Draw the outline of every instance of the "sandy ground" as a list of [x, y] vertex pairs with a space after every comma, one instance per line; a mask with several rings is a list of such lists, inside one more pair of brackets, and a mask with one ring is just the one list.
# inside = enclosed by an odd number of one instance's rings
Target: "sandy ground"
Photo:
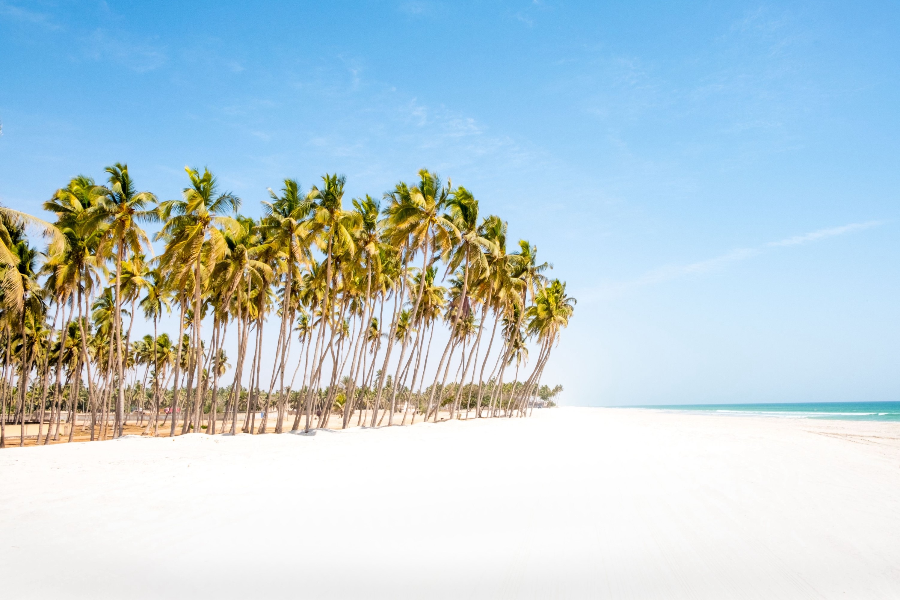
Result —
[[[24, 429], [25, 437], [24, 446], [68, 444], [68, 424], [64, 422], [66, 418], [65, 413], [59, 427], [59, 436], [51, 437], [49, 444], [45, 444], [48, 427], [46, 421], [41, 427], [41, 438], [39, 444], [37, 439], [38, 427], [37, 423], [27, 423]], [[132, 413], [127, 416], [124, 435], [145, 435], [149, 416], [139, 421], [138, 416]], [[90, 441], [90, 432], [87, 416], [79, 415], [72, 442]], [[20, 446], [22, 428], [20, 424], [6, 424], [6, 443], [7, 447]], [[356, 427], [358, 422], [367, 423], [371, 421], [371, 411], [356, 411], [348, 426]], [[168, 437], [171, 425], [160, 413], [157, 437]], [[325, 428], [340, 429], [342, 425], [342, 414], [330, 414]], [[100, 425], [97, 425], [95, 433], [96, 441], [111, 441], [113, 418], [108, 418], [107, 437], [101, 439]], [[273, 411], [268, 415], [266, 432], [275, 433], [277, 412]], [[423, 422], [425, 416], [420, 413], [413, 416], [409, 414], [406, 419], [407, 424]], [[285, 420], [284, 428], [288, 431], [293, 424], [295, 414], [291, 413]], [[450, 413], [440, 410], [438, 420], [448, 420]], [[403, 415], [402, 411], [395, 415], [395, 424], [403, 423]], [[245, 415], [241, 414], [237, 418], [239, 432], [243, 425]], [[223, 423], [221, 415], [217, 421], [217, 431], [222, 431]], [[180, 420], [176, 427], [176, 436], [181, 435], [182, 423]], [[379, 414], [379, 420], [383, 425], [387, 424], [387, 417]], [[258, 412], [255, 421], [257, 432], [261, 418]], [[316, 427], [319, 419], [314, 416], [311, 427]], [[473, 418], [475, 413], [472, 409], [465, 417]], [[231, 427], [229, 420], [225, 427], [229, 432]], [[305, 427], [305, 420], [301, 420], [301, 427]]]
[[748, 418], [616, 409], [551, 409], [536, 412], [533, 419], [499, 419], [298, 435], [214, 437], [197, 434], [173, 439], [129, 438], [103, 443], [0, 450], [0, 597], [11, 598], [560, 598], [708, 599], [900, 598], [900, 424]]

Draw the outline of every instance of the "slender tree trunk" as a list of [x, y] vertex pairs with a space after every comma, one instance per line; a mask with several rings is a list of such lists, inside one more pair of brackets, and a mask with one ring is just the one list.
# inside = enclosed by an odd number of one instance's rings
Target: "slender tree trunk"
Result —
[[180, 304], [179, 331], [176, 341], [176, 358], [174, 368], [174, 385], [173, 396], [170, 410], [172, 417], [170, 424], [170, 437], [174, 437], [176, 427], [177, 415], [179, 407], [181, 364], [182, 344], [183, 333], [184, 334], [186, 299], [182, 297]]
[[[457, 340], [457, 343], [450, 345], [450, 356], [446, 363], [443, 378], [441, 381], [439, 394], [433, 410], [433, 421], [437, 422], [442, 402], [447, 379], [452, 362], [453, 355], [457, 346], [460, 344]], [[435, 392], [433, 388], [431, 395], [433, 396]], [[453, 336], [451, 332], [451, 343], [453, 340]], [[438, 376], [441, 374], [438, 371]]]
[[158, 357], [158, 317], [154, 311], [153, 325], [154, 329], [153, 356], [154, 366], [153, 390], [152, 415], [152, 433], [153, 437], [158, 437], [158, 431], [159, 395], [159, 381], [160, 375]]
[[[413, 377], [409, 387], [409, 393], [408, 393], [401, 426], [405, 425], [410, 405], [414, 396], [414, 391], [418, 376], [424, 344], [425, 336], [425, 331], [422, 331], [418, 341], [417, 348], [414, 347], [413, 352], [416, 358], [413, 373]], [[429, 346], [433, 331], [433, 327], [429, 334]], [[420, 327], [428, 328], [423, 322]], [[415, 414], [414, 412], [413, 419]]]
[[[311, 338], [304, 343], [305, 348], [304, 349], [304, 373], [300, 391], [306, 390], [309, 361], [309, 352], [312, 340]], [[301, 401], [304, 396], [298, 396], [297, 409], [294, 422], [292, 426], [292, 431], [299, 431], [301, 416], [304, 412], [301, 408]], [[310, 421], [310, 405], [306, 404], [306, 430], [309, 431]], [[309, 335], [311, 336], [314, 334], [310, 331]]]
[[[54, 404], [59, 407], [61, 390], [60, 388], [61, 382], [62, 365], [64, 353], [63, 349], [65, 348], [67, 337], [68, 327], [64, 327], [62, 331], [60, 345], [61, 350], [58, 356], [56, 368], [56, 379], [54, 389]], [[68, 321], [65, 317], [65, 311], [64, 300], [62, 300], [63, 304], [63, 319], [64, 323], [68, 323]], [[50, 433], [50, 429], [48, 425], [47, 439], [45, 440], [45, 445], [49, 443]], [[70, 321], [74, 307], [70, 309]]]
[[[472, 375], [468, 387], [468, 391], [465, 404], [466, 408], [465, 419], [468, 420], [469, 416], [473, 388], [474, 386], [475, 369], [480, 349], [480, 344], [483, 331], [483, 327], [487, 312], [486, 303], [482, 310], [482, 315], [480, 321], [479, 328], [475, 343], [470, 353], [467, 365], [460, 383], [461, 389], [464, 385], [464, 381], [468, 372], [470, 367]], [[459, 395], [457, 398], [457, 404], [459, 404]]]
[[[411, 322], [414, 322], [418, 312], [425, 286], [427, 266], [429, 255], [429, 241], [427, 233], [424, 240], [423, 259], [423, 263], [420, 275], [420, 283], [418, 292], [411, 316]], [[391, 395], [390, 415], [388, 421], [388, 426], [393, 425], [393, 416], [395, 409], [399, 370], [405, 356], [409, 338], [408, 331], [403, 340], [400, 356], [398, 360], [398, 369], [395, 375], [395, 379]], [[463, 292], [465, 295], [465, 287]]]
[[495, 314], [494, 323], [491, 336], [486, 353], [483, 360], [479, 377], [479, 384], [477, 393], [476, 408], [476, 418], [481, 418], [482, 392], [482, 388], [484, 380], [484, 371], [489, 358], [492, 346], [499, 321], [499, 317]]
[[347, 428], [355, 403], [351, 401], [354, 395], [358, 364], [358, 360], [362, 360], [358, 355], [360, 348], [364, 347], [364, 341], [368, 328], [371, 298], [371, 284], [372, 276], [371, 257], [367, 257], [367, 284], [365, 296], [365, 302], [361, 318], [359, 331], [353, 346], [353, 357], [351, 364], [347, 389], [345, 394], [346, 398], [343, 417], [342, 428]]
[[11, 384], [7, 379], [7, 375], [11, 375], [9, 371], [11, 350], [11, 337], [8, 324], [4, 328], [7, 344], [4, 359], [3, 381], [4, 385], [2, 396], [0, 396], [0, 448], [5, 447], [5, 428], [7, 417], [6, 403], [7, 393], [11, 388]]
[[251, 433], [255, 424], [254, 400], [256, 395], [255, 391], [257, 384], [256, 375], [258, 372], [257, 367], [257, 363], [260, 347], [260, 330], [257, 322], [255, 329], [256, 339], [253, 357], [251, 361], [250, 372], [250, 379], [248, 387], [248, 396], [244, 423], [242, 429], [243, 433]]
[[[306, 420], [305, 431], [308, 432], [311, 426], [311, 416], [313, 400], [314, 388], [313, 384], [317, 374], [318, 373], [314, 366], [314, 371], [310, 378], [309, 387], [306, 396]], [[324, 332], [326, 317], [323, 309], [320, 319], [320, 325], [318, 334], [316, 336], [316, 341], [313, 358], [313, 365], [316, 365], [319, 359], [319, 354], [324, 337]]]
[[67, 443], [72, 443], [74, 432], [77, 421], [78, 402], [81, 386], [81, 381], [82, 361], [79, 357], [75, 371], [75, 378], [71, 386], [70, 395], [70, 409], [69, 430]]
[[[399, 291], [394, 294], [394, 301], [392, 325], [389, 334], [386, 352], [377, 387], [376, 397], [374, 401], [371, 426], [376, 426], [378, 413], [380, 408], [381, 397], [389, 363], [390, 358], [396, 335], [396, 329], [398, 324], [399, 314], [402, 308], [402, 302], [398, 303], [398, 296], [405, 297], [405, 276], [401, 278], [401, 283]], [[405, 273], [405, 265], [404, 268], [400, 273]]]
[[486, 314], [487, 304], [486, 302], [482, 310], [482, 315], [479, 326], [475, 344], [473, 346], [472, 355], [466, 361], [465, 352], [463, 352], [463, 364], [464, 366], [459, 384], [451, 412], [451, 420], [455, 412], [459, 410], [459, 403], [465, 378], [472, 363], [479, 344], [480, 344], [484, 321]]
[[424, 360], [422, 361], [421, 378], [419, 381], [419, 388], [415, 395], [415, 399], [416, 405], [411, 420], [411, 424], [414, 424], [415, 415], [418, 410], [423, 395], [423, 391], [428, 361], [430, 356], [430, 350], [434, 331], [436, 327], [433, 323], [430, 329], [428, 345], [425, 351]]
[[25, 311], [23, 310], [21, 319], [22, 357], [22, 374], [19, 381], [19, 392], [20, 400], [19, 404], [20, 434], [19, 442], [20, 447], [24, 447], [25, 431], [25, 412], [26, 396], [29, 383], [32, 359], [34, 354], [34, 350], [28, 351], [25, 334]]
[[240, 397], [242, 389], [243, 365], [245, 361], [249, 335], [249, 315], [244, 317], [239, 303], [238, 317], [239, 319], [239, 353], [237, 366], [232, 387], [233, 398], [232, 410], [231, 435], [236, 434], [236, 421], [239, 405]]
[[216, 337], [216, 341], [212, 364], [213, 374], [213, 386], [211, 400], [211, 414], [207, 433], [211, 435], [216, 435], [218, 393], [218, 385], [219, 373], [218, 356], [222, 342], [225, 338], [227, 333], [227, 320], [221, 325], [222, 329], [221, 333], [218, 332], [218, 327], [214, 325], [214, 334]]
[[121, 335], [121, 267], [124, 251], [123, 240], [119, 239], [117, 243], [115, 289], [115, 303], [114, 336], [116, 364], [117, 386], [115, 421], [113, 437], [118, 437], [122, 434], [124, 417], [124, 388], [125, 384], [123, 354]]
[[84, 327], [84, 316], [82, 312], [82, 290], [79, 285], [77, 293], [79, 333], [81, 340], [81, 359], [86, 366], [86, 370], [88, 382], [88, 398], [91, 410], [91, 428], [90, 438], [93, 442], [95, 438], [96, 412], [96, 398], [95, 389], [90, 367], [90, 359], [87, 346], [87, 333]]
[[56, 302], [56, 309], [48, 340], [48, 347], [44, 352], [44, 364], [42, 380], [42, 387], [38, 423], [38, 429], [36, 439], [37, 446], [42, 436], [42, 429], [45, 413], [45, 406], [48, 392], [50, 367], [49, 343], [52, 342], [56, 328], [61, 305], [61, 302]]

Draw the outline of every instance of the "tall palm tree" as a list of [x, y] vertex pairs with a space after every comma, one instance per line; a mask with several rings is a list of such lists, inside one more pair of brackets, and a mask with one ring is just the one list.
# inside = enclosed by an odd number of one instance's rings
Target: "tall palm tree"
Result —
[[148, 349], [150, 353], [148, 368], [152, 363], [154, 375], [153, 381], [152, 416], [148, 421], [147, 432], [152, 430], [154, 437], [158, 434], [159, 390], [160, 353], [158, 347], [159, 336], [158, 331], [158, 322], [164, 310], [171, 313], [171, 307], [169, 301], [170, 292], [165, 287], [159, 270], [154, 269], [144, 280], [145, 297], [140, 301], [140, 306], [146, 319], [151, 319], [153, 323], [153, 332], [152, 341]]
[[355, 232], [356, 246], [365, 264], [365, 292], [363, 298], [359, 331], [353, 346], [353, 355], [345, 395], [348, 400], [345, 404], [343, 416], [342, 429], [347, 427], [355, 405], [354, 398], [358, 369], [364, 357], [366, 324], [371, 322], [374, 307], [372, 302], [373, 288], [373, 274], [381, 269], [380, 259], [383, 247], [379, 218], [381, 210], [380, 203], [367, 195], [364, 199], [353, 199], [353, 205], [358, 227]]
[[138, 223], [155, 221], [157, 213], [149, 206], [156, 203], [156, 196], [149, 192], [138, 192], [135, 184], [129, 173], [127, 164], [117, 163], [105, 169], [108, 176], [108, 182], [99, 200], [91, 210], [88, 219], [89, 226], [106, 225], [101, 238], [98, 254], [112, 256], [115, 263], [114, 323], [115, 365], [118, 383], [117, 388], [114, 438], [122, 434], [124, 425], [124, 393], [125, 389], [124, 366], [124, 349], [121, 334], [122, 323], [121, 319], [122, 309], [121, 286], [122, 263], [131, 256], [152, 250], [149, 239]]
[[[308, 223], [309, 231], [315, 235], [319, 249], [325, 253], [324, 276], [324, 294], [322, 308], [322, 315], [328, 317], [321, 319], [313, 361], [314, 369], [311, 379], [313, 386], [317, 385], [328, 350], [332, 347], [338, 328], [332, 327], [329, 342], [322, 349], [325, 328], [335, 310], [337, 285], [334, 280], [339, 271], [334, 265], [336, 255], [355, 250], [355, 243], [352, 232], [357, 218], [343, 209], [343, 199], [346, 177], [333, 174], [327, 174], [322, 177], [323, 183], [321, 188], [314, 186], [308, 196], [313, 202], [313, 211]], [[312, 385], [308, 393], [308, 402], [313, 392]]]
[[558, 342], [560, 331], [567, 326], [574, 310], [577, 300], [567, 295], [565, 283], [555, 279], [546, 287], [538, 291], [534, 304], [527, 311], [528, 323], [527, 327], [528, 333], [541, 342], [541, 352], [531, 375], [527, 381], [521, 394], [519, 403], [523, 404], [531, 394], [531, 390], [539, 384], [539, 380], [548, 359], [554, 343]]
[[[389, 242], [401, 247], [405, 245], [411, 250], [406, 255], [403, 266], [404, 274], [412, 251], [420, 249], [423, 256], [422, 272], [426, 270], [432, 252], [448, 253], [460, 235], [450, 216], [441, 212], [447, 205], [451, 193], [450, 184], [442, 185], [439, 177], [422, 168], [419, 172], [420, 179], [416, 186], [410, 188], [404, 183], [398, 184], [393, 192], [386, 195], [391, 201], [386, 211], [389, 227], [386, 233]], [[395, 316], [391, 331], [378, 393], [380, 401], [382, 383], [386, 373], [397, 321]], [[402, 363], [407, 344], [404, 340], [401, 351], [399, 363]], [[423, 279], [415, 298], [422, 298]], [[418, 313], [418, 306], [413, 305], [413, 314]], [[377, 401], [375, 414], [373, 414], [373, 426], [377, 415]], [[393, 415], [393, 402], [389, 421], [390, 425]]]
[[[296, 268], [310, 260], [310, 232], [306, 220], [312, 210], [313, 204], [310, 198], [299, 193], [299, 184], [293, 179], [285, 179], [281, 195], [269, 189], [272, 202], [263, 202], [265, 216], [260, 226], [268, 236], [268, 245], [284, 256], [283, 264], [284, 282], [282, 293], [281, 324], [276, 352], [278, 366], [273, 371], [269, 394], [270, 395], [277, 375], [280, 379], [279, 404], [284, 391], [284, 379], [291, 326], [293, 319], [293, 308], [294, 276]], [[280, 409], [275, 432], [281, 433], [283, 415]]]
[[[22, 424], [22, 433], [20, 437], [20, 445], [24, 445], [24, 415], [25, 399], [34, 353], [26, 343], [26, 323], [29, 319], [36, 320], [37, 316], [45, 314], [46, 310], [38, 280], [38, 261], [43, 255], [37, 249], [30, 245], [24, 234], [24, 228], [18, 228], [9, 239], [12, 244], [9, 249], [15, 260], [14, 264], [4, 266], [2, 276], [2, 301], [5, 310], [9, 312], [12, 321], [10, 329], [17, 329], [21, 351], [18, 356], [19, 368], [17, 414]], [[0, 434], [0, 447], [5, 443]]]
[[[210, 263], [215, 263], [225, 250], [225, 240], [221, 229], [235, 231], [241, 227], [238, 221], [226, 214], [239, 210], [241, 199], [229, 192], [220, 193], [217, 180], [207, 168], [202, 174], [196, 169], [185, 167], [190, 183], [183, 191], [182, 198], [163, 202], [159, 206], [159, 216], [165, 223], [156, 239], [166, 239], [166, 249], [160, 259], [161, 266], [170, 273], [173, 280], [183, 281], [189, 274], [193, 284], [193, 312], [199, 317], [201, 310], [202, 287], [204, 280], [202, 266], [204, 250], [208, 250]], [[192, 375], [195, 369], [198, 384], [202, 375], [201, 344], [201, 321], [197, 317], [192, 328], [193, 337], [189, 363]], [[194, 402], [197, 406], [200, 401], [201, 385], [196, 385]], [[176, 387], [174, 404], [177, 410], [178, 389]], [[175, 420], [173, 416], [172, 429], [173, 436]]]
[[[45, 267], [52, 275], [54, 294], [59, 302], [69, 296], [74, 290], [81, 347], [81, 360], [87, 372], [89, 401], [92, 417], [92, 437], [94, 432], [94, 418], [96, 414], [96, 397], [87, 346], [89, 337], [85, 322], [94, 288], [99, 282], [104, 266], [97, 252], [108, 224], [96, 219], [97, 205], [104, 196], [104, 188], [97, 186], [91, 178], [84, 176], [77, 176], [70, 181], [67, 187], [57, 190], [51, 199], [44, 203], [44, 209], [54, 213], [57, 219], [56, 224], [66, 242], [63, 250], [52, 255]], [[72, 318], [71, 313], [68, 321], [63, 314], [65, 324]], [[70, 312], [75, 314], [75, 306]]]

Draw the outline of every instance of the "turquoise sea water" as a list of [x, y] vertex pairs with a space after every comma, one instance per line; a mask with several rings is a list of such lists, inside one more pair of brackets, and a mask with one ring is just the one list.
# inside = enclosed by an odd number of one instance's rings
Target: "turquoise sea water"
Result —
[[640, 407], [663, 410], [687, 411], [734, 416], [763, 416], [770, 417], [877, 421], [900, 421], [900, 402], [853, 402], [849, 403], [799, 403], [753, 404], [701, 405], [658, 405]]

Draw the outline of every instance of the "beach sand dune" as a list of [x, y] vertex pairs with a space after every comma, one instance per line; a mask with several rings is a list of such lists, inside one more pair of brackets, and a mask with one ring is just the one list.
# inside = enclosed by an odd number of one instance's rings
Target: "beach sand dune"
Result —
[[532, 419], [497, 419], [298, 435], [211, 437], [200, 434], [171, 439], [126, 438], [118, 441], [3, 450], [0, 454], [0, 596], [7, 598], [514, 598], [750, 599], [900, 598], [900, 424], [729, 417], [642, 410], [565, 408], [537, 411]]

